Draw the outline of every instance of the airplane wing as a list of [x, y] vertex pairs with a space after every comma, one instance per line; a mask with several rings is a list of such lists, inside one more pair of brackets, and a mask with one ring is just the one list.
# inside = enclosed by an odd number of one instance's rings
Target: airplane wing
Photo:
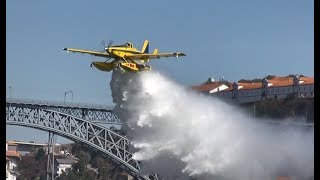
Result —
[[99, 52], [87, 50], [78, 49], [70, 48], [63, 48], [63, 50], [67, 50], [66, 51], [75, 53], [76, 51], [76, 53], [89, 54], [95, 56], [110, 58], [111, 56], [106, 52]]
[[162, 57], [175, 57], [186, 56], [186, 54], [179, 52], [175, 53], [166, 53], [152, 54], [148, 54], [144, 53], [140, 54], [134, 54], [125, 56], [126, 59], [129, 60], [133, 60], [150, 59], [158, 59]]

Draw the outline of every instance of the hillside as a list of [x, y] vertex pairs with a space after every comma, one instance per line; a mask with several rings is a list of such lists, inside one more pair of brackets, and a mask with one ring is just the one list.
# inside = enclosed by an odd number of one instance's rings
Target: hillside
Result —
[[256, 117], [257, 118], [270, 118], [275, 120], [279, 120], [283, 119], [290, 118], [297, 120], [306, 120], [309, 122], [314, 122], [314, 98], [296, 98], [293, 96], [288, 96], [287, 98], [283, 99], [270, 99], [258, 102], [239, 105], [242, 107], [250, 114]]

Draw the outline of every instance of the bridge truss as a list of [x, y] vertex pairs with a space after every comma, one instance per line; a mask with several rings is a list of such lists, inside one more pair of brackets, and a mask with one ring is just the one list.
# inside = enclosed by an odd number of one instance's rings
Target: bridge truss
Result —
[[5, 103], [10, 104], [16, 106], [27, 107], [31, 107], [45, 109], [49, 109], [67, 114], [83, 119], [93, 122], [98, 123], [116, 125], [122, 125], [122, 123], [118, 116], [113, 113], [113, 106], [97, 105], [89, 104], [85, 104], [65, 102], [64, 103], [53, 101], [32, 100], [28, 99], [21, 99], [7, 98]]
[[[40, 105], [21, 103], [11, 101], [7, 101], [6, 106], [6, 125], [15, 125], [33, 128], [50, 132], [83, 144], [101, 152], [104, 155], [110, 158], [124, 170], [133, 176], [137, 176], [140, 169], [140, 164], [132, 158], [132, 153], [129, 151], [131, 146], [129, 139], [114, 132], [106, 127], [85, 119], [80, 118], [72, 115], [53, 110], [52, 107], [44, 108]], [[140, 175], [139, 179], [150, 179], [144, 175]], [[65, 107], [66, 110], [69, 109]]]

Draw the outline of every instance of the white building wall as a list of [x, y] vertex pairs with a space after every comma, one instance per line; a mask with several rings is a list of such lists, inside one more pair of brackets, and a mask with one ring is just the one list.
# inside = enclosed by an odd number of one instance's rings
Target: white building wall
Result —
[[8, 170], [8, 175], [6, 179], [7, 180], [16, 180], [17, 177], [18, 176], [10, 172], [13, 171], [13, 168], [17, 167], [17, 163], [15, 159], [11, 158], [8, 163], [8, 168], [7, 166]]
[[289, 94], [293, 93], [293, 86], [286, 86], [282, 87], [274, 87], [268, 88], [267, 98], [270, 99], [281, 99], [286, 98]]
[[63, 171], [66, 172], [66, 169], [71, 169], [72, 167], [72, 165], [68, 164], [59, 164], [57, 173], [59, 177], [61, 175]]
[[236, 100], [240, 103], [246, 103], [260, 101], [261, 99], [262, 92], [262, 88], [257, 88], [259, 89], [252, 89], [238, 90], [238, 97], [237, 95]]
[[7, 176], [6, 180], [16, 180], [17, 176], [15, 174], [11, 174], [9, 171], [8, 178]]
[[[296, 90], [296, 92], [293, 85], [288, 86], [276, 87], [268, 87], [267, 90], [266, 98], [269, 99], [275, 99], [275, 98], [279, 99], [283, 99], [287, 97], [290, 94], [297, 92], [298, 97], [314, 97], [314, 84], [310, 84], [312, 85], [299, 85]], [[262, 97], [263, 88], [259, 88], [257, 89], [243, 89], [245, 90], [238, 89], [237, 91], [237, 95], [235, 99], [237, 101], [240, 103], [245, 103], [261, 101]], [[214, 94], [214, 95], [223, 99], [228, 99], [232, 98], [232, 91], [220, 91], [215, 93]]]
[[313, 84], [311, 85], [300, 85], [298, 89], [299, 97], [313, 97], [314, 95], [314, 86]]
[[15, 168], [16, 166], [17, 168], [17, 163], [15, 159], [10, 159], [8, 169], [11, 170]]

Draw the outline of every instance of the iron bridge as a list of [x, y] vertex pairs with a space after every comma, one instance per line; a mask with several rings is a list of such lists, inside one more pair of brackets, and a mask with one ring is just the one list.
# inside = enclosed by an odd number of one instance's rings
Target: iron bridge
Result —
[[[102, 114], [105, 119], [99, 118], [97, 119], [115, 123], [113, 122], [120, 123], [120, 121], [112, 112], [111, 108], [86, 106], [65, 105], [44, 103], [36, 103], [36, 101], [32, 101], [32, 102], [14, 99], [7, 99], [6, 104], [6, 125], [14, 125], [28, 127], [50, 132], [66, 138], [83, 144], [101, 152], [101, 153], [115, 162], [121, 168], [133, 176], [138, 176], [139, 179], [150, 179], [145, 175], [139, 175], [140, 164], [132, 158], [132, 153], [129, 151], [131, 146], [130, 140], [103, 126], [94, 122], [95, 121], [94, 117]], [[84, 111], [86, 116], [82, 116]], [[99, 109], [103, 112], [98, 113]], [[65, 112], [59, 112], [58, 110], [61, 110]], [[73, 112], [70, 114], [66, 113], [68, 112]], [[98, 115], [91, 115], [96, 113]], [[86, 118], [80, 118], [82, 117], [88, 117]]]
[[49, 109], [60, 112], [72, 115], [73, 116], [83, 119], [88, 120], [92, 122], [113, 125], [122, 125], [121, 121], [118, 117], [118, 116], [113, 113], [113, 110], [114, 106], [99, 105], [79, 103], [62, 102], [54, 101], [35, 100], [27, 99], [21, 99], [7, 98], [5, 103], [9, 104], [8, 103], [15, 106], [35, 108], [45, 109]]

